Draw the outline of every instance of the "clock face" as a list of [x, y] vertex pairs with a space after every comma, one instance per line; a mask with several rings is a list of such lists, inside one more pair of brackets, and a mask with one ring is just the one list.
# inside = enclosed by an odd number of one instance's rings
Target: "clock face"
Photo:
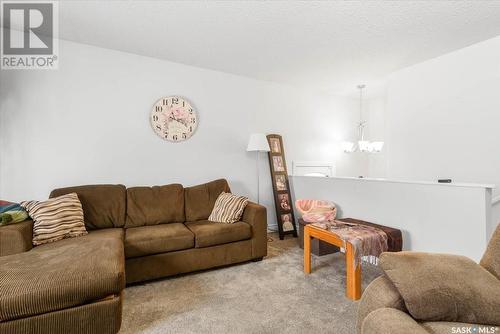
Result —
[[178, 96], [170, 96], [159, 99], [155, 104], [151, 112], [150, 119], [153, 129], [158, 136], [166, 140], [177, 142], [183, 141], [191, 137], [196, 130], [198, 121], [196, 113], [188, 101]]

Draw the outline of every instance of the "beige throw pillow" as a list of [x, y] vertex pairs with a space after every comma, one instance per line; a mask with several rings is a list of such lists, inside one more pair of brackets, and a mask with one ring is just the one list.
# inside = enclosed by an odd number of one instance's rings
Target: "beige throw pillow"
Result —
[[470, 323], [500, 326], [500, 281], [492, 274], [473, 261], [463, 256], [414, 252], [407, 252], [389, 253], [385, 252], [380, 257], [380, 265], [401, 295], [409, 312], [413, 318], [422, 321], [445, 321]]
[[29, 215], [33, 220], [33, 238], [32, 242], [35, 246], [60, 240], [66, 238], [81, 236], [88, 233], [85, 228], [83, 216], [83, 212], [81, 204], [76, 193], [69, 194], [57, 197], [44, 201], [26, 201], [21, 203], [21, 206], [26, 209]]
[[222, 192], [218, 197], [215, 203], [213, 210], [208, 219], [209, 221], [227, 223], [233, 223], [239, 221], [248, 202], [248, 198], [242, 196], [238, 196], [228, 193]]

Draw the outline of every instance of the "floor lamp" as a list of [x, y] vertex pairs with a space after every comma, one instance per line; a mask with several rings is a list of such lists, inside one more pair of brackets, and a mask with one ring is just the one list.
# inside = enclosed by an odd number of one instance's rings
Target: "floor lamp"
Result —
[[247, 151], [255, 151], [257, 155], [256, 161], [257, 167], [257, 201], [260, 205], [260, 170], [259, 168], [260, 152], [269, 152], [270, 150], [269, 145], [267, 139], [265, 135], [261, 133], [253, 133], [250, 137], [247, 148]]

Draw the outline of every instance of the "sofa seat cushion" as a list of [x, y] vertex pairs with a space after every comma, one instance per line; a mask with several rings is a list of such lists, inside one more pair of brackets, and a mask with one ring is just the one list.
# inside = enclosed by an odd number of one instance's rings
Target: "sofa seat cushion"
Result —
[[93, 302], [111, 295], [117, 295], [125, 288], [125, 281], [123, 239], [123, 229], [104, 229], [90, 232], [88, 235], [77, 238], [66, 239], [36, 247], [27, 252], [8, 256], [0, 257], [0, 321], [6, 321], [46, 313]]
[[250, 224], [243, 222], [236, 222], [232, 224], [214, 222], [206, 220], [200, 220], [202, 221], [188, 222], [184, 224], [194, 233], [195, 239], [195, 247], [198, 248], [206, 247], [244, 240], [251, 238], [252, 234]]
[[168, 252], [186, 249], [194, 247], [194, 235], [183, 223], [170, 223], [168, 224], [164, 224], [131, 228], [126, 229], [125, 238], [125, 254], [127, 258], [138, 257], [148, 255]]

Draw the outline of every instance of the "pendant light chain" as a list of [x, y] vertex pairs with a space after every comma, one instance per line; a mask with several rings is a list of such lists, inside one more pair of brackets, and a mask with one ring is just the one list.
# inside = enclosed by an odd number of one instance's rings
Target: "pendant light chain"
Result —
[[358, 137], [360, 141], [364, 141], [364, 131], [365, 123], [363, 120], [363, 90], [365, 87], [365, 85], [363, 84], [357, 86], [359, 90], [359, 121], [360, 119], [359, 126], [359, 132]]

